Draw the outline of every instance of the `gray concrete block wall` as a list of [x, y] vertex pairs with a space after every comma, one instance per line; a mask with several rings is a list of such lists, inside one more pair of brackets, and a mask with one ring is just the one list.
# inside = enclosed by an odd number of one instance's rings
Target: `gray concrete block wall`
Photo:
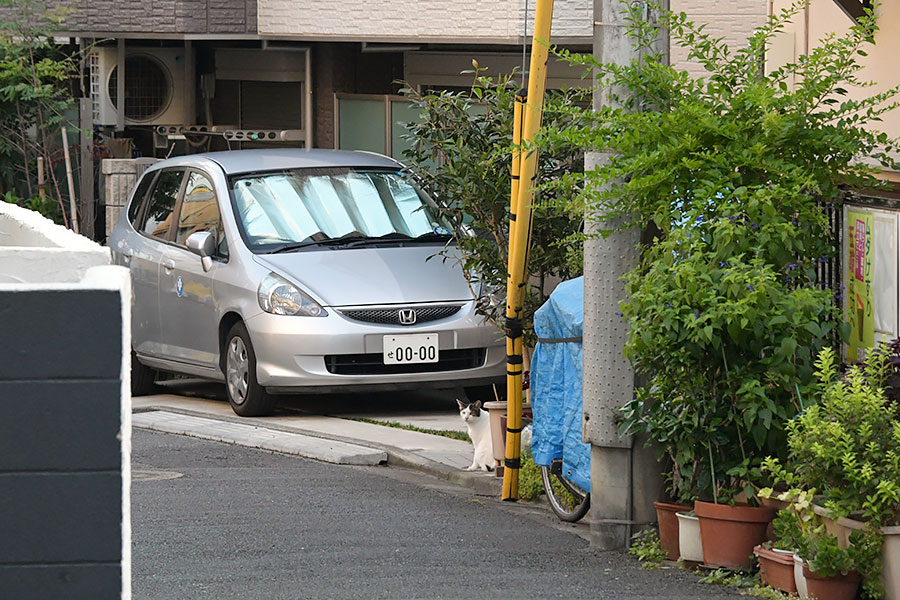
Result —
[[87, 599], [124, 597], [131, 586], [124, 579], [130, 571], [123, 556], [128, 530], [123, 477], [122, 405], [123, 347], [123, 295], [117, 289], [58, 289], [0, 286], [0, 417], [0, 555], [0, 598], [46, 598]]

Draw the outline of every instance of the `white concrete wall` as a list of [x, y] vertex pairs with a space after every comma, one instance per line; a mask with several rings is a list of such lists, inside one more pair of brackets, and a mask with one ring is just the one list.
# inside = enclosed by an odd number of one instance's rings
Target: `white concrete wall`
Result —
[[0, 283], [71, 283], [80, 281], [88, 269], [95, 266], [108, 265], [112, 262], [109, 249], [54, 223], [36, 212], [8, 203], [0, 202]]
[[[524, 27], [523, 18], [525, 10], [525, 0], [468, 0], [452, 3], [441, 0], [386, 0], [376, 5], [359, 0], [311, 0], [302, 4], [290, 0], [258, 0], [258, 33], [267, 36], [282, 36], [303, 39], [356, 40], [410, 42], [453, 42], [520, 43]], [[555, 42], [580, 40], [588, 43], [592, 35], [592, 0], [557, 0], [555, 4], [552, 35]], [[529, 12], [528, 34], [534, 29], [532, 23], [535, 0], [528, 0]]]
[[[706, 24], [705, 32], [716, 38], [723, 38], [733, 50], [746, 46], [747, 39], [754, 29], [763, 25], [766, 21], [769, 9], [767, 0], [670, 0], [670, 8], [675, 12], [683, 12], [697, 24]], [[673, 43], [670, 52], [670, 60], [672, 65], [685, 70], [696, 76], [706, 75], [706, 71], [695, 61], [687, 60], [688, 51]]]

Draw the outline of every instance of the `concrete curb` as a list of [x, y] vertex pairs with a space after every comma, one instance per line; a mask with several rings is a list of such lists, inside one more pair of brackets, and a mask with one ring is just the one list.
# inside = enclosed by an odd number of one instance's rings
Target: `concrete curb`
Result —
[[496, 477], [493, 473], [473, 472], [457, 469], [401, 449], [386, 449], [389, 455], [388, 464], [404, 468], [423, 472], [438, 478], [447, 480], [458, 485], [473, 489], [477, 495], [492, 496], [499, 496], [502, 489], [502, 479]]
[[[492, 473], [471, 472], [456, 468], [422, 456], [410, 451], [377, 442], [366, 442], [365, 449], [382, 451], [384, 457], [382, 461], [389, 465], [421, 472], [473, 490], [475, 494], [486, 496], [500, 496], [503, 481]], [[239, 417], [227, 417], [217, 416], [211, 419], [208, 414], [180, 408], [150, 406], [134, 411], [133, 420], [135, 426], [160, 431], [164, 430], [142, 424], [144, 420], [143, 414], [162, 412], [205, 420], [293, 435], [361, 447], [358, 440], [336, 435], [326, 435], [321, 432], [301, 428], [289, 427], [273, 423], [266, 423], [265, 427], [246, 424], [246, 419]], [[295, 455], [302, 455], [297, 452], [247, 443], [242, 445]], [[185, 431], [165, 431], [202, 438], [195, 429], [181, 428]], [[231, 443], [241, 443], [229, 438], [225, 439], [205, 437]], [[323, 460], [316, 456], [304, 456], [308, 458]]]
[[132, 426], [158, 431], [208, 439], [315, 459], [335, 464], [372, 466], [387, 462], [389, 456], [385, 452], [355, 444], [274, 430], [250, 425], [226, 422], [218, 420], [175, 413], [167, 411], [149, 411], [132, 415]]

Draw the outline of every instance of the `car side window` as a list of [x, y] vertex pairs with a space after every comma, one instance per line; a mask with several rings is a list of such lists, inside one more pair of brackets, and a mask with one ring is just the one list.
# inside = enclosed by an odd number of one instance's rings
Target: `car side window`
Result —
[[144, 234], [166, 240], [172, 225], [173, 212], [181, 185], [184, 173], [183, 169], [176, 170], [166, 170], [161, 172], [157, 179], [157, 183], [152, 192], [147, 212], [147, 217], [142, 229]]
[[216, 240], [217, 256], [227, 256], [227, 247], [224, 242], [224, 236], [221, 225], [217, 199], [212, 182], [205, 174], [195, 171], [191, 171], [188, 176], [179, 216], [178, 226], [176, 232], [176, 243], [183, 246], [187, 239], [192, 233], [206, 231], [212, 233]]
[[155, 177], [156, 172], [151, 172], [144, 175], [139, 182], [132, 198], [128, 211], [128, 220], [137, 230], [139, 227], [138, 219], [140, 214], [140, 210], [143, 205], [149, 189]]

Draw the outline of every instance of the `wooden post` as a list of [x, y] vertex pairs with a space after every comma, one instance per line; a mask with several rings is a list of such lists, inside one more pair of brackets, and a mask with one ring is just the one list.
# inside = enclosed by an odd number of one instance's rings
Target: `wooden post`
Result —
[[76, 201], [74, 191], [74, 185], [72, 167], [68, 142], [67, 129], [64, 125], [61, 130], [63, 145], [65, 166], [66, 170], [67, 182], [69, 197], [70, 213], [72, 230], [79, 234], [79, 230]]
[[46, 192], [46, 187], [44, 167], [44, 157], [40, 155], [37, 159], [37, 172], [38, 190], [39, 196], [43, 202], [45, 198]]
[[80, 98], [79, 102], [80, 144], [79, 199], [80, 199], [81, 233], [91, 239], [95, 239], [95, 232], [94, 227], [96, 214], [94, 166], [93, 155], [93, 122], [92, 103], [90, 98]]

